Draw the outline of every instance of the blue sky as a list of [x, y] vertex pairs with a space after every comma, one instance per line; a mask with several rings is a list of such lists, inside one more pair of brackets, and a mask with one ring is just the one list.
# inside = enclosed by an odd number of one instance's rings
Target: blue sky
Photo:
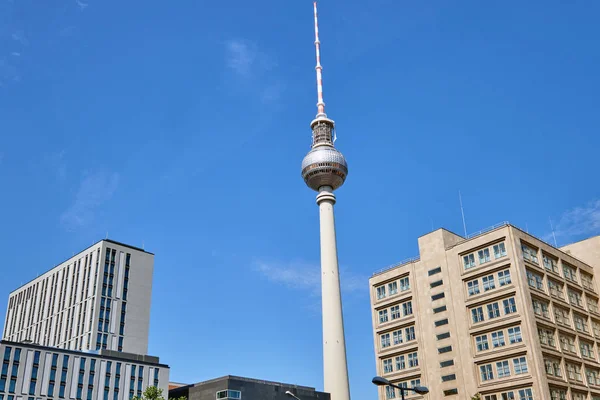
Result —
[[[172, 366], [173, 381], [193, 382], [230, 374], [322, 387], [318, 220], [315, 195], [300, 179], [300, 162], [311, 144], [309, 124], [317, 111], [311, 0], [249, 2], [69, 0], [0, 0], [0, 211], [0, 314], [3, 319], [8, 291], [105, 236], [156, 252], [150, 351]], [[373, 271], [418, 253], [416, 237], [440, 226], [463, 232], [457, 191], [461, 190], [469, 233], [506, 220], [546, 238], [553, 220], [559, 245], [600, 232], [600, 188], [597, 184], [600, 113], [598, 2], [527, 1], [506, 3], [322, 0], [319, 7], [326, 111], [337, 122], [338, 146], [349, 162], [349, 180], [337, 193], [336, 212], [352, 397], [376, 398], [370, 380], [375, 371], [367, 279]]]

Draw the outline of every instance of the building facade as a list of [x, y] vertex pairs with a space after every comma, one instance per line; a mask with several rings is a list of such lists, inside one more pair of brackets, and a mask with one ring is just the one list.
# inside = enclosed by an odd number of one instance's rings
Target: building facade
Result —
[[175, 387], [169, 391], [169, 398], [177, 398], [184, 395], [189, 400], [225, 400], [229, 399], [234, 400], [295, 400], [290, 396], [285, 394], [287, 390], [303, 400], [330, 400], [330, 395], [327, 393], [316, 391], [315, 388], [303, 386], [232, 376], [226, 376], [194, 384]]
[[169, 378], [169, 366], [160, 364], [157, 357], [141, 356], [107, 350], [89, 353], [6, 341], [0, 341], [0, 355], [3, 359], [0, 374], [0, 400], [29, 400], [64, 399], [87, 400], [128, 400], [135, 396], [140, 396], [148, 386], [157, 386], [167, 393]]
[[16, 342], [28, 341], [44, 346], [83, 351], [104, 349], [146, 355], [148, 348], [148, 341], [154, 255], [141, 249], [110, 240], [101, 240], [9, 294], [3, 339]]
[[[600, 325], [599, 294], [594, 267], [581, 260], [593, 260], [594, 245], [558, 249], [509, 224], [503, 224], [467, 239], [441, 228], [418, 239], [420, 256], [374, 274], [370, 280], [377, 374], [399, 385], [424, 385], [430, 389], [428, 399], [446, 398], [469, 399], [478, 392], [483, 400], [517, 399], [522, 400], [600, 400]], [[379, 399], [400, 398], [398, 391], [387, 386], [379, 389]], [[421, 398], [414, 394], [406, 397]]]

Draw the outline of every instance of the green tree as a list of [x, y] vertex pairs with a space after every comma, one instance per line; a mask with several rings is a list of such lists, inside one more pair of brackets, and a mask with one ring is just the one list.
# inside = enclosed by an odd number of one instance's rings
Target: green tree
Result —
[[[163, 390], [154, 386], [150, 386], [143, 392], [142, 397], [136, 396], [131, 399], [133, 400], [165, 400], [163, 394]], [[182, 396], [178, 398], [171, 398], [168, 400], [187, 400], [186, 396]]]
[[481, 395], [479, 393], [475, 394], [475, 395], [471, 397], [471, 400], [481, 400]]

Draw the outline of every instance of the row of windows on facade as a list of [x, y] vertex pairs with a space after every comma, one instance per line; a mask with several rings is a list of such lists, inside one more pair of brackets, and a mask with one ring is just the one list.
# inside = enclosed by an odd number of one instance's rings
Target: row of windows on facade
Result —
[[[529, 286], [534, 289], [564, 301], [565, 297], [564, 285], [562, 283], [552, 279], [543, 275], [527, 269], [526, 273]], [[577, 307], [585, 309], [583, 298], [583, 292], [569, 287], [567, 289], [567, 296], [570, 304]], [[587, 293], [586, 292], [585, 297], [587, 308], [590, 312], [600, 315], [600, 311], [598, 305], [598, 298]], [[547, 280], [547, 285], [544, 285], [544, 280]]]
[[402, 292], [410, 290], [410, 281], [408, 275], [392, 282], [386, 283], [388, 284], [376, 287], [377, 299], [380, 300], [388, 296], [392, 296]]
[[389, 347], [393, 345], [398, 345], [406, 342], [410, 342], [416, 340], [415, 329], [414, 325], [403, 329], [399, 329], [394, 331], [390, 333], [385, 333], [380, 335], [380, 339], [381, 349]]
[[[556, 350], [559, 342], [560, 344], [560, 350], [564, 353], [571, 355], [579, 355], [580, 357], [592, 360], [596, 360], [596, 354], [594, 342], [588, 341], [576, 336], [570, 335], [563, 332], [559, 332], [558, 337], [558, 343], [556, 339], [556, 330], [552, 328], [538, 326], [538, 336], [541, 344], [545, 346], [551, 347]], [[577, 349], [579, 349], [579, 354], [577, 353]]]
[[223, 390], [216, 392], [216, 398], [217, 400], [224, 399], [230, 399], [237, 400], [241, 399], [241, 391], [228, 389], [227, 390]]
[[[47, 346], [51, 345], [55, 346], [61, 344], [66, 338], [70, 338], [78, 336], [85, 331], [85, 317], [88, 305], [91, 302], [91, 309], [88, 332], [92, 329], [92, 319], [94, 307], [95, 297], [88, 298], [82, 302], [83, 308], [79, 306], [79, 311], [76, 317], [76, 305], [70, 305], [68, 309], [60, 312], [58, 316], [54, 320], [53, 315], [47, 316], [54, 306], [56, 308], [56, 301], [53, 306], [51, 301], [57, 297], [52, 295], [53, 291], [56, 293], [58, 280], [54, 281], [55, 276], [59, 274], [60, 271], [45, 280], [41, 282], [43, 292], [40, 299], [37, 298], [37, 291], [40, 283], [33, 287], [33, 297], [36, 303], [27, 307], [19, 306], [22, 315], [27, 308], [28, 318], [28, 326], [27, 330], [12, 334], [8, 331], [6, 336], [14, 340], [22, 340], [25, 338]], [[124, 284], [122, 296], [122, 300], [127, 300], [128, 283], [129, 279], [130, 259], [131, 255], [127, 252], [126, 257], [124, 276]], [[41, 299], [46, 298], [46, 292], [48, 279], [51, 279], [50, 304], [41, 311], [39, 309], [44, 305], [40, 303]], [[112, 271], [109, 276], [108, 262], [105, 266], [104, 280], [113, 275], [114, 271], [114, 258], [117, 251], [113, 250], [113, 258], [111, 266]], [[72, 293], [77, 290], [79, 271], [79, 265], [78, 265], [74, 282], [71, 286], [71, 299], [73, 298]], [[105, 281], [103, 284], [103, 294], [112, 297], [112, 282], [108, 286]], [[84, 282], [85, 284], [86, 264], [88, 264], [87, 272], [91, 270], [91, 261], [92, 257], [90, 253], [89, 259], [86, 255], [84, 266]], [[62, 294], [62, 304], [60, 301], [61, 296], [59, 293], [59, 311], [64, 304], [67, 291], [63, 289]], [[67, 271], [63, 274], [61, 288], [63, 288], [66, 282], [69, 265], [63, 271]], [[55, 322], [53, 340], [50, 341], [49, 329]], [[74, 348], [82, 350], [82, 343], [76, 339]], [[31, 325], [34, 313], [37, 313], [37, 323], [32, 327]], [[13, 313], [12, 318], [13, 329], [17, 319], [17, 314]], [[25, 319], [21, 318], [19, 322], [20, 329], [22, 329]], [[96, 267], [96, 276], [94, 279], [94, 294], [96, 289], [97, 265]], [[67, 324], [63, 325], [63, 319], [66, 313]], [[91, 279], [88, 272], [88, 291]], [[86, 289], [82, 284], [82, 297]], [[107, 249], [107, 260], [111, 249]], [[29, 292], [32, 287], [26, 290]], [[58, 328], [62, 327], [62, 332]], [[33, 338], [31, 335], [33, 328]], [[88, 344], [92, 341], [88, 339]], [[47, 319], [51, 322], [48, 324]], [[68, 304], [72, 304], [71, 300]], [[75, 274], [75, 267], [73, 271]], [[53, 312], [56, 314], [57, 310]], [[42, 330], [42, 323], [44, 327]]]
[[[394, 384], [403, 388], [409, 388], [419, 386], [421, 386], [421, 382], [420, 378], [419, 378], [408, 381], [405, 381]], [[397, 397], [401, 397], [398, 392], [399, 390], [395, 388], [390, 386], [386, 386], [385, 390], [387, 399], [393, 399]], [[405, 397], [409, 398], [415, 395], [414, 393], [407, 391], [405, 393]]]
[[550, 307], [552, 307], [554, 318], [554, 322], [559, 325], [573, 329], [590, 335], [590, 319], [593, 330], [593, 335], [600, 339], [600, 322], [595, 320], [587, 315], [581, 314], [574, 311], [572, 312], [568, 308], [559, 306], [555, 304], [533, 297], [532, 302], [534, 314], [547, 320], [552, 321], [550, 311]]
[[[63, 355], [60, 370], [60, 379], [57, 380], [59, 354], [53, 353], [51, 361], [50, 374], [48, 378], [47, 397], [55, 397], [56, 387], [58, 382], [58, 398], [65, 398], [66, 385], [69, 368], [69, 355]], [[0, 376], [0, 393], [6, 392], [14, 394], [20, 365], [21, 349], [16, 347], [12, 359], [12, 365], [10, 379], [8, 381], [8, 372], [10, 364], [12, 347], [6, 346]], [[118, 400], [120, 389], [122, 362], [115, 362], [115, 372], [114, 379], [112, 379], [112, 361], [106, 361], [106, 370], [104, 380], [104, 385], [101, 385], [103, 377], [99, 377], [98, 386], [104, 386], [104, 400], [109, 400], [109, 394], [112, 387], [113, 390], [113, 400]], [[131, 365], [129, 392], [129, 400], [135, 395], [141, 396], [143, 382], [144, 366]], [[29, 379], [30, 383], [28, 390], [28, 395], [36, 395], [40, 365], [41, 351], [34, 351], [34, 355], [31, 372]], [[83, 395], [87, 358], [81, 357], [79, 361], [77, 388], [75, 399], [84, 400]], [[89, 361], [89, 369], [86, 400], [93, 400], [92, 395], [94, 387], [97, 360], [92, 358]], [[159, 381], [159, 368], [154, 368], [153, 385], [158, 387]], [[78, 370], [74, 370], [72, 380]], [[7, 379], [9, 384], [6, 389]]]
[[509, 377], [513, 375], [518, 375], [528, 373], [528, 367], [526, 357], [523, 356], [512, 359], [512, 364], [507, 360], [503, 360], [492, 363], [485, 364], [479, 366], [480, 376], [482, 382], [492, 381], [491, 380]]
[[483, 396], [482, 400], [532, 400], [534, 399], [531, 387], [522, 389], [505, 391], [499, 393], [487, 394]]
[[[498, 282], [498, 287], [502, 287], [508, 285], [512, 283], [510, 271], [508, 269], [497, 272], [497, 274], [492, 274], [478, 278], [467, 281], [467, 290], [468, 296], [472, 296], [480, 294], [482, 289], [484, 293], [497, 288], [496, 283], [495, 277], [497, 276]], [[481, 280], [481, 286], [479, 285]]]
[[477, 352], [481, 352], [506, 346], [506, 337], [508, 337], [509, 344], [514, 344], [522, 342], [523, 340], [520, 326], [515, 326], [475, 336], [475, 347]]
[[388, 309], [384, 309], [379, 311], [379, 324], [385, 323], [389, 321], [388, 315], [392, 315], [391, 316], [391, 320], [395, 320], [404, 317], [409, 316], [413, 314], [412, 303], [410, 300], [401, 304], [392, 306], [389, 309], [389, 314], [388, 313]]
[[415, 368], [419, 366], [418, 357], [418, 352], [412, 352], [406, 354], [400, 355], [393, 358], [385, 359], [383, 361], [383, 370], [384, 374], [391, 373], [395, 371], [399, 371], [410, 368]]
[[[9, 312], [12, 316], [9, 326], [9, 333], [19, 331], [33, 323], [34, 315], [37, 311], [37, 323], [51, 315], [51, 310], [55, 314], [60, 310], [71, 306], [80, 299], [84, 298], [89, 291], [92, 280], [91, 276], [93, 252], [85, 256], [83, 270], [81, 267], [81, 258], [76, 262], [67, 266], [41, 281], [33, 285], [14, 296], [9, 301]], [[96, 287], [98, 268], [98, 262], [96, 261], [95, 275], [93, 281], [94, 293]], [[82, 284], [79, 291], [79, 275], [83, 271]], [[67, 283], [70, 283], [70, 290], [65, 290]], [[32, 300], [35, 304], [26, 304], [28, 300]], [[97, 259], [101, 249], [97, 249]]]
[[[488, 320], [515, 313], [517, 312], [517, 309], [514, 297], [510, 297], [501, 301], [502, 303], [502, 308], [500, 308], [499, 301], [494, 302], [486, 305], [487, 315]], [[473, 323], [477, 323], [485, 321], [486, 319], [483, 306], [479, 306], [471, 309], [472, 319]]]
[[[558, 378], [565, 379], [565, 378], [572, 382], [590, 386], [600, 387], [600, 369], [587, 366], [586, 365], [585, 370], [586, 381], [584, 383], [582, 372], [582, 365], [557, 358], [545, 356], [544, 361], [545, 370], [546, 374]], [[562, 373], [565, 368], [567, 372], [566, 376]]]
[[[490, 253], [490, 247], [477, 251], [477, 258], [479, 262], [479, 265], [482, 265], [492, 261]], [[494, 259], [498, 259], [503, 257], [507, 255], [505, 244], [506, 243], [502, 242], [492, 246], [492, 250], [494, 255]], [[463, 256], [463, 264], [465, 269], [469, 269], [473, 268], [477, 266], [475, 258], [475, 253], [471, 253]]]
[[[578, 273], [578, 269], [574, 266], [560, 259], [564, 279], [573, 283], [579, 285]], [[542, 261], [543, 267], [547, 270], [557, 275], [555, 276], [560, 276], [560, 270], [558, 266], [559, 259], [544, 252], [542, 252]], [[534, 249], [526, 244], [521, 244], [524, 259], [534, 264], [539, 265], [538, 255], [538, 250]], [[595, 292], [593, 280], [593, 275], [583, 271], [579, 270], [579, 274], [581, 281], [581, 286], [587, 289]]]
[[[568, 400], [567, 393], [567, 389], [558, 388], [554, 387], [550, 387], [551, 400]], [[571, 390], [570, 396], [570, 400], [587, 400], [588, 398], [587, 393]], [[591, 394], [591, 400], [600, 400], [600, 395]]]

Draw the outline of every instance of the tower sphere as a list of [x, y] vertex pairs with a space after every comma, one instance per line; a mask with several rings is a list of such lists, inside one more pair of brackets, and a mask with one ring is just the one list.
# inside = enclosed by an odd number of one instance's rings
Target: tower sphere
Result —
[[302, 176], [307, 186], [316, 191], [323, 186], [329, 186], [334, 190], [342, 186], [348, 173], [348, 168], [347, 163], [342, 153], [332, 146], [326, 145], [321, 145], [312, 148], [304, 158], [302, 162]]

